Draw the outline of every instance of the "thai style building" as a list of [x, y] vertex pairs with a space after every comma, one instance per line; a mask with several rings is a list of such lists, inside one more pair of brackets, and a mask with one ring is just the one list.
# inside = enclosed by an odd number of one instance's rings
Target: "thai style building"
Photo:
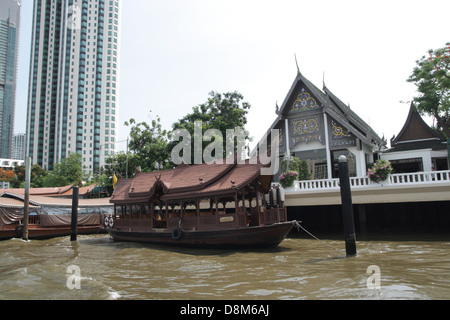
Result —
[[278, 129], [279, 147], [279, 155], [281, 159], [287, 155], [296, 157], [307, 162], [310, 175], [312, 179], [330, 179], [338, 176], [337, 165], [339, 156], [344, 155], [348, 158], [350, 176], [357, 177], [362, 177], [366, 175], [368, 164], [373, 163], [375, 154], [384, 148], [386, 142], [346, 104], [345, 104], [323, 84], [323, 91], [318, 88], [306, 78], [299, 70], [297, 75], [281, 107], [276, 106], [277, 117], [268, 130], [268, 136], [273, 139], [270, 135], [271, 129]]
[[426, 172], [438, 170], [448, 170], [448, 159], [447, 142], [444, 136], [439, 132], [427, 125], [415, 108], [413, 104], [411, 104], [408, 116], [403, 127], [397, 136], [394, 136], [391, 140], [391, 148], [382, 153], [381, 157], [391, 162], [395, 173], [403, 173], [424, 171]]

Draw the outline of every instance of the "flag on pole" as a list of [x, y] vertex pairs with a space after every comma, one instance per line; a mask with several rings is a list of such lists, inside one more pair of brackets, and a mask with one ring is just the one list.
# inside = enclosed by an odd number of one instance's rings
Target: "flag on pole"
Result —
[[117, 183], [118, 180], [114, 172], [113, 179], [113, 188], [114, 190]]

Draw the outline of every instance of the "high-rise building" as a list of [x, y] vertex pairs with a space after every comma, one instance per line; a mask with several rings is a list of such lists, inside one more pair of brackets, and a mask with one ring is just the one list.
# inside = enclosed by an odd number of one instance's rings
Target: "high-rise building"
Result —
[[24, 133], [18, 133], [20, 134], [15, 134], [13, 135], [12, 146], [12, 155], [11, 159], [18, 160], [25, 160], [26, 154], [26, 134]]
[[0, 158], [11, 158], [15, 105], [17, 70], [19, 37], [20, 13], [21, 2], [17, 0], [1, 0], [0, 3]]
[[81, 154], [83, 170], [87, 172], [98, 171], [106, 158], [117, 150], [119, 95], [120, 22], [121, 0], [35, 0], [34, 5], [29, 86], [27, 129], [28, 153], [34, 164], [38, 164], [45, 169], [52, 170], [54, 164], [72, 153]]

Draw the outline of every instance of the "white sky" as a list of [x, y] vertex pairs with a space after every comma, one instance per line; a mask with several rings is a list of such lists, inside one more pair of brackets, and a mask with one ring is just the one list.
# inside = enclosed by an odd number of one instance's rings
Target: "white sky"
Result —
[[[411, 101], [415, 93], [415, 85], [406, 82], [418, 59], [432, 49], [443, 47], [450, 39], [450, 0], [405, 1], [401, 0], [356, 1], [250, 0], [167, 0], [163, 1], [135, 0], [122, 0], [120, 99], [119, 140], [125, 140], [130, 130], [122, 124], [127, 120], [149, 121], [149, 111], [160, 116], [164, 128], [171, 129], [171, 124], [190, 112], [193, 106], [205, 102], [211, 90], [220, 92], [239, 91], [252, 106], [248, 116], [247, 129], [257, 142], [276, 118], [275, 103], [281, 105], [296, 76], [295, 53], [302, 73], [320, 89], [324, 71], [326, 86], [346, 103], [380, 135], [389, 139], [402, 128], [410, 106], [399, 101]], [[25, 132], [32, 18], [32, 0], [23, 0], [22, 10], [21, 37], [15, 125], [15, 132]], [[125, 150], [125, 143], [119, 143], [119, 150]]]

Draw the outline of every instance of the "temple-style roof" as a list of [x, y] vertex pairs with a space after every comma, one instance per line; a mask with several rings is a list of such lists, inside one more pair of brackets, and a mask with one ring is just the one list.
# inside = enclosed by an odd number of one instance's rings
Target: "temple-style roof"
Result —
[[[293, 115], [293, 111], [302, 111], [307, 112], [321, 109], [342, 126], [350, 133], [357, 137], [363, 142], [369, 145], [374, 144], [380, 146], [386, 145], [384, 140], [364, 121], [347, 105], [342, 102], [330, 89], [323, 85], [323, 91], [318, 88], [312, 83], [302, 74], [299, 71], [281, 107], [277, 108], [277, 112], [278, 116], [269, 129], [268, 134], [270, 133], [270, 129], [276, 128], [281, 120]], [[304, 105], [299, 105], [301, 109], [295, 109], [295, 104], [303, 93], [308, 99], [303, 101]], [[314, 101], [314, 107], [309, 108], [308, 101]]]
[[247, 160], [241, 164], [207, 164], [191, 165], [181, 164], [176, 169], [151, 172], [138, 172], [133, 179], [120, 179], [117, 184], [111, 199], [111, 203], [142, 203], [151, 201], [155, 196], [162, 200], [172, 200], [193, 199], [225, 194], [232, 194], [241, 189], [246, 187], [256, 180], [258, 180], [264, 190], [269, 189], [272, 176], [261, 176], [261, 168], [267, 166], [260, 163], [252, 164], [250, 160]]
[[391, 139], [391, 148], [385, 152], [405, 151], [409, 150], [428, 149], [439, 150], [446, 149], [446, 142], [442, 134], [428, 126], [418, 112], [412, 102], [409, 113], [404, 125], [399, 134]]

